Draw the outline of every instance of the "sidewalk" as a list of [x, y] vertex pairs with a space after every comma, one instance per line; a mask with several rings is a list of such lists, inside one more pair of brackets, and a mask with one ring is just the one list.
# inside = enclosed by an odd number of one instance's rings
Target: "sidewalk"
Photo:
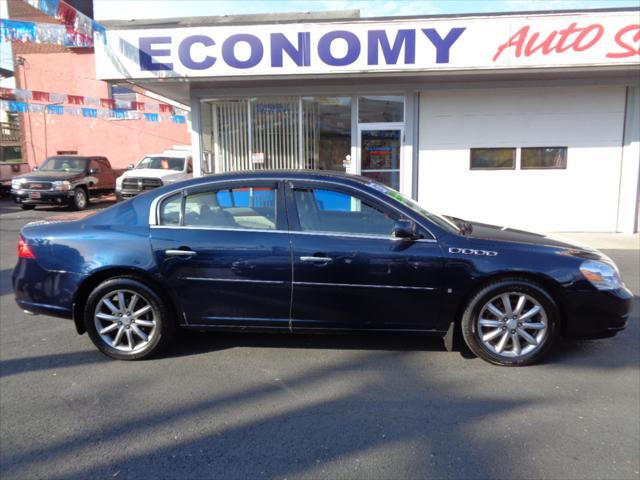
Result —
[[594, 233], [572, 232], [554, 232], [549, 235], [556, 237], [561, 237], [591, 246], [598, 249], [609, 250], [640, 250], [640, 234], [608, 233]]

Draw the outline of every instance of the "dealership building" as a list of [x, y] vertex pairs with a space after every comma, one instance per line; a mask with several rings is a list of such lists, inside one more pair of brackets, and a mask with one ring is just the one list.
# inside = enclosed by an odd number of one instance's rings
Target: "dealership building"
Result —
[[344, 171], [376, 179], [417, 200], [425, 209], [466, 219], [539, 231], [638, 232], [639, 218], [640, 143], [640, 10], [634, 9], [597, 10], [361, 19], [356, 11], [297, 14], [104, 22], [108, 37], [95, 45], [97, 77], [124, 86], [133, 85], [191, 106], [192, 142], [196, 174], [268, 169], [312, 169]]

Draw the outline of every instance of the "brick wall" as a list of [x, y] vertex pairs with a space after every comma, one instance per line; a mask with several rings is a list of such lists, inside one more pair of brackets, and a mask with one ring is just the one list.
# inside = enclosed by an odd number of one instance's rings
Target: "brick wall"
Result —
[[[58, 152], [76, 152], [81, 155], [103, 155], [109, 158], [114, 167], [122, 168], [149, 153], [157, 153], [170, 148], [174, 145], [189, 145], [192, 141], [186, 124], [174, 124], [170, 122], [153, 123], [142, 120], [116, 120], [30, 112], [22, 115], [23, 156], [32, 166], [39, 165], [48, 156], [54, 155]], [[14, 57], [20, 57], [19, 65], [15, 67], [16, 88], [103, 98], [109, 98], [109, 84], [95, 78], [95, 57], [92, 49], [68, 49], [60, 46], [36, 44], [25, 44], [13, 42]], [[55, 19], [48, 17], [21, 0], [8, 0], [10, 18], [41, 23], [56, 23]], [[138, 94], [137, 101], [157, 103], [157, 101]]]

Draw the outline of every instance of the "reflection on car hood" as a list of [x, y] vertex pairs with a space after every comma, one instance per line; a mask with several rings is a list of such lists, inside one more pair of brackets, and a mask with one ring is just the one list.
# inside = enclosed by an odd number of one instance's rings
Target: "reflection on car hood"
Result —
[[597, 252], [594, 248], [577, 242], [553, 236], [526, 231], [513, 228], [483, 224], [484, 223], [469, 222], [473, 228], [472, 232], [466, 235], [471, 238], [530, 244], [582, 250], [589, 252]]

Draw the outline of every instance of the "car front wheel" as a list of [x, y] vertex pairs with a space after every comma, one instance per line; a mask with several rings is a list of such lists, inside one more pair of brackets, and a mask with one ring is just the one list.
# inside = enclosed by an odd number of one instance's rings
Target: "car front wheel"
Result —
[[81, 187], [77, 187], [74, 191], [73, 195], [71, 198], [70, 205], [73, 210], [83, 210], [87, 207], [88, 203], [88, 198], [87, 193], [85, 189]]
[[169, 343], [175, 329], [175, 320], [162, 299], [156, 292], [144, 283], [134, 278], [122, 277], [105, 281], [96, 287], [90, 295], [85, 306], [84, 318], [85, 326], [90, 338], [100, 351], [113, 358], [124, 360], [134, 360], [147, 358], [158, 353]]
[[536, 283], [525, 279], [503, 279], [490, 284], [483, 288], [470, 299], [462, 316], [461, 326], [464, 340], [474, 354], [491, 363], [504, 366], [522, 366], [536, 363], [550, 348], [556, 335], [559, 318], [558, 309], [553, 299], [546, 290]]

